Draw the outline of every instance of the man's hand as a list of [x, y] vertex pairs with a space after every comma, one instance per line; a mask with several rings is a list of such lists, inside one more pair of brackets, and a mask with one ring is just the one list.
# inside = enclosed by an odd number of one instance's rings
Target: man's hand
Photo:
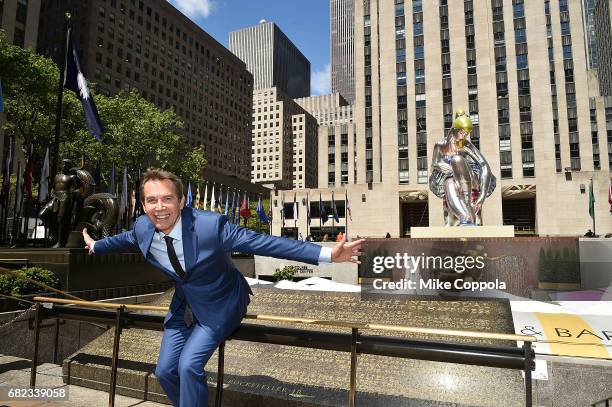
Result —
[[85, 248], [86, 249], [88, 249], [90, 255], [94, 254], [93, 253], [92, 248], [94, 241], [87, 232], [87, 230], [85, 227], [82, 232], [85, 243], [86, 243]]
[[359, 256], [363, 254], [362, 250], [362, 245], [365, 241], [365, 239], [361, 239], [347, 243], [346, 240], [346, 235], [344, 235], [341, 241], [337, 242], [332, 249], [332, 253], [331, 258], [333, 263], [344, 262], [350, 262], [358, 264], [362, 263], [358, 259]]

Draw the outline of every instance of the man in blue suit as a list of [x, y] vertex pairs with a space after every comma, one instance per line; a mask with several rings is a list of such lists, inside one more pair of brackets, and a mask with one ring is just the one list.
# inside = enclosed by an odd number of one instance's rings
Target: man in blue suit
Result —
[[229, 254], [235, 251], [288, 259], [313, 264], [321, 262], [358, 262], [363, 240], [347, 243], [343, 240], [330, 249], [310, 243], [259, 234], [230, 223], [226, 216], [185, 207], [184, 187], [180, 179], [170, 172], [154, 169], [145, 173], [141, 185], [141, 194], [145, 215], [138, 218], [132, 230], [96, 242], [83, 230], [86, 247], [90, 254], [140, 250], [147, 260], [175, 281], [175, 293], [164, 321], [164, 332], [155, 374], [174, 406], [191, 407], [208, 405], [208, 390], [204, 366], [217, 348], [239, 325], [245, 315], [252, 293], [245, 279], [232, 262]]

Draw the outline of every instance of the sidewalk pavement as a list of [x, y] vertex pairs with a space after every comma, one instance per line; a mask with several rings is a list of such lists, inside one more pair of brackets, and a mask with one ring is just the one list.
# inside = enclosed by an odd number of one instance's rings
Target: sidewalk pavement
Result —
[[[62, 380], [62, 366], [49, 363], [45, 363], [37, 367], [37, 386], [57, 388], [68, 388], [69, 401], [8, 401], [0, 399], [0, 407], [8, 406], [13, 407], [75, 407], [108, 405], [108, 393], [78, 386], [64, 384]], [[31, 361], [24, 359], [0, 354], [0, 387], [29, 387]], [[141, 407], [154, 407], [158, 406], [168, 407], [168, 405], [149, 401], [145, 401], [116, 394], [115, 401], [115, 406], [120, 407], [136, 406]]]

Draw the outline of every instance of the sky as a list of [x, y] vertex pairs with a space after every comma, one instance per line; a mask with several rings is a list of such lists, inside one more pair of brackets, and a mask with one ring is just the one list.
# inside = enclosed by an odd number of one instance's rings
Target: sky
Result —
[[227, 48], [229, 40], [229, 32], [255, 25], [261, 20], [272, 21], [282, 30], [311, 63], [311, 95], [317, 95], [330, 93], [331, 76], [330, 71], [330, 39], [329, 0], [167, 0], [210, 35]]

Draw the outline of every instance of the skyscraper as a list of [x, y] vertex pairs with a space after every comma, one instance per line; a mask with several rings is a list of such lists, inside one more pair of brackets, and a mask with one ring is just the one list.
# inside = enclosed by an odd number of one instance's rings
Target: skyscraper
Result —
[[594, 22], [598, 52], [598, 73], [600, 94], [603, 96], [612, 96], [612, 64], [612, 50], [611, 46], [612, 42], [612, 9], [610, 6], [610, 0], [598, 0], [594, 12]]
[[594, 13], [597, 0], [583, 0], [583, 14], [585, 37], [588, 65], [590, 69], [598, 69], [598, 49], [596, 39], [596, 35], [594, 19]]
[[332, 93], [338, 92], [352, 105], [355, 99], [355, 71], [354, 67], [355, 63], [354, 28], [354, 0], [330, 0], [330, 20], [331, 24], [330, 28], [331, 36], [331, 77]]
[[279, 28], [275, 23], [262, 20], [259, 24], [229, 33], [229, 49], [239, 58], [246, 63], [247, 70], [252, 73], [254, 80], [254, 90], [266, 89], [273, 87], [277, 87], [291, 98], [310, 96], [310, 62], [293, 43]]

